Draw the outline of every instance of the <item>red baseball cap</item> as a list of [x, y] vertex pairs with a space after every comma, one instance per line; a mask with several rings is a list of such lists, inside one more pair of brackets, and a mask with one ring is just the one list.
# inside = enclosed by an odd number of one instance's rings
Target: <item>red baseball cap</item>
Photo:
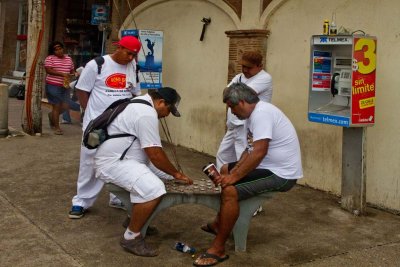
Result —
[[141, 45], [140, 41], [135, 37], [133, 36], [124, 36], [117, 42], [112, 43], [115, 45], [119, 45], [133, 52], [139, 53], [138, 52], [140, 51]]

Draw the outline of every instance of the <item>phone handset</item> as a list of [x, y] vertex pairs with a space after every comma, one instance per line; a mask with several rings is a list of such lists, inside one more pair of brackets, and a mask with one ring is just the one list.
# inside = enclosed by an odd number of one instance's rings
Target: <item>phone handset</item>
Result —
[[335, 73], [332, 75], [331, 84], [331, 93], [333, 97], [338, 94], [338, 89], [336, 88], [335, 87], [336, 84], [336, 87], [339, 79], [340, 73]]

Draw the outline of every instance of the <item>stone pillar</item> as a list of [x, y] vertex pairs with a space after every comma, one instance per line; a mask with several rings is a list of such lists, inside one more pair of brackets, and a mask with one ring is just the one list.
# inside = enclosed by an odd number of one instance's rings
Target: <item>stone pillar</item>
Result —
[[237, 74], [241, 72], [241, 67], [238, 63], [244, 51], [253, 50], [257, 49], [261, 51], [264, 57], [263, 64], [265, 69], [265, 58], [267, 46], [267, 39], [269, 35], [269, 30], [253, 29], [255, 30], [247, 30], [225, 31], [226, 35], [230, 38], [229, 43], [229, 55], [228, 78], [228, 84], [233, 77]]
[[8, 86], [5, 84], [0, 84], [0, 137], [4, 137], [8, 135], [9, 130], [8, 129]]

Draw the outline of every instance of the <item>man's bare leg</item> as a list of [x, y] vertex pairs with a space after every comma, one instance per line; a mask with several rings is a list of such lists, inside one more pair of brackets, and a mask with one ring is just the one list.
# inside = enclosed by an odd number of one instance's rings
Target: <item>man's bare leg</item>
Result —
[[[221, 196], [221, 205], [219, 215], [219, 220], [218, 231], [216, 236], [212, 243], [211, 247], [207, 251], [207, 253], [213, 254], [219, 257], [225, 257], [225, 244], [234, 226], [239, 215], [239, 209], [238, 197], [236, 189], [234, 186], [228, 186], [222, 189]], [[212, 259], [206, 258], [204, 259], [197, 259], [196, 263], [203, 265], [212, 263], [216, 260]]]
[[137, 203], [132, 206], [131, 219], [128, 227], [131, 231], [136, 233], [140, 232], [142, 228], [152, 213], [159, 203], [161, 199], [161, 197], [155, 199], [148, 202], [142, 203]]
[[136, 255], [149, 257], [153, 257], [158, 255], [158, 250], [146, 244], [143, 237], [141, 236], [140, 232], [143, 226], [159, 203], [161, 198], [158, 198], [145, 203], [139, 203], [135, 204], [132, 208], [131, 215], [131, 219], [128, 227], [120, 241], [120, 245], [126, 250]]
[[[217, 215], [212, 223], [210, 223], [208, 227], [215, 231], [214, 232], [218, 233], [219, 229], [220, 219], [220, 212], [218, 212]], [[228, 166], [229, 165], [225, 164], [221, 167], [220, 173], [225, 175], [228, 174]], [[222, 202], [222, 198], [221, 196], [221, 200]], [[222, 208], [222, 203], [221, 206]]]

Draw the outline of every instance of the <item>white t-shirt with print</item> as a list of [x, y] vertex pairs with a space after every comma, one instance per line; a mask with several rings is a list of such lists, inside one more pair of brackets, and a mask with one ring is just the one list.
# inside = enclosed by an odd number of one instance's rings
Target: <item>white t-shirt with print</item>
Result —
[[303, 177], [300, 147], [298, 138], [294, 127], [290, 121], [283, 112], [273, 105], [265, 102], [259, 101], [247, 121], [247, 127], [248, 149], [252, 151], [252, 142], [263, 139], [270, 139], [267, 154], [256, 169], [268, 169], [280, 177], [287, 179], [298, 179]]
[[96, 169], [102, 169], [111, 166], [113, 162], [118, 161], [124, 151], [132, 144], [126, 154], [126, 159], [133, 159], [139, 163], [148, 164], [149, 160], [143, 149], [149, 147], [162, 147], [159, 131], [159, 122], [157, 112], [153, 107], [153, 103], [151, 98], [148, 94], [134, 98], [137, 99], [142, 99], [148, 101], [152, 106], [140, 103], [133, 103], [128, 105], [123, 112], [122, 111], [108, 127], [108, 134], [111, 135], [127, 133], [136, 136], [137, 140], [133, 141], [135, 137], [125, 137], [109, 139], [98, 148], [95, 158]]
[[[100, 75], [98, 72], [98, 66], [94, 59], [88, 62], [82, 72], [76, 85], [76, 88], [90, 93], [89, 99], [83, 120], [82, 128], [85, 129], [90, 121], [98, 116], [110, 105], [118, 99], [128, 98], [132, 97], [131, 89], [126, 89], [126, 81], [127, 65], [122, 65], [115, 62], [110, 55], [103, 56], [104, 60], [104, 64], [102, 66]], [[135, 60], [128, 64], [136, 65]], [[130, 67], [131, 70], [134, 67]]]
[[[270, 74], [263, 70], [262, 70], [251, 78], [247, 79], [243, 73], [236, 75], [228, 85], [229, 86], [234, 83], [240, 82], [244, 83], [251, 88], [256, 91], [260, 100], [270, 103], [272, 98], [272, 78]], [[244, 125], [244, 121], [239, 119], [232, 113], [229, 107], [227, 115], [227, 127], [230, 129], [236, 126]]]

